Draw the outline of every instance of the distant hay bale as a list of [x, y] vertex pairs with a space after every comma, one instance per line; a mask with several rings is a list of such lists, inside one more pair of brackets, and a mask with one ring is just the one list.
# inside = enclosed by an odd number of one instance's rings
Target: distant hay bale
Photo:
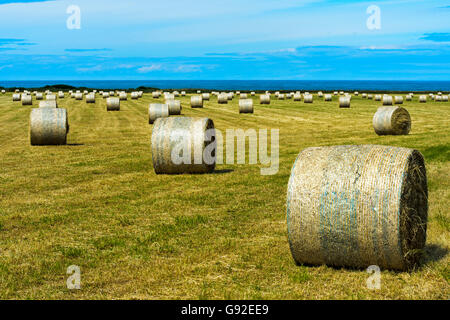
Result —
[[412, 101], [412, 96], [410, 95], [406, 95], [405, 100], [408, 101]]
[[20, 93], [20, 90], [19, 89], [15, 89], [15, 93]]
[[47, 94], [46, 96], [46, 100], [56, 100], [56, 95], [51, 94]]
[[375, 114], [373, 118], [373, 125], [375, 132], [379, 135], [406, 135], [410, 132], [411, 126], [411, 119], [409, 114], [407, 110], [403, 108], [394, 106], [388, 106], [386, 107], [380, 107]]
[[255, 92], [253, 91], [249, 94], [251, 94], [251, 96], [255, 96]]
[[191, 99], [191, 108], [203, 108], [203, 100], [201, 95], [199, 96], [192, 96]]
[[210, 99], [210, 94], [208, 93], [203, 93], [202, 95], [202, 99], [205, 101], [209, 101]]
[[239, 113], [253, 113], [254, 111], [253, 104], [253, 100], [251, 99], [240, 99], [239, 102]]
[[60, 99], [64, 99], [65, 97], [64, 91], [63, 93], [61, 90], [58, 94], [58, 98]]
[[23, 106], [28, 105], [32, 105], [32, 96], [30, 95], [22, 94], [21, 99], [21, 101]]
[[233, 92], [229, 92], [227, 95], [229, 101], [233, 100], [234, 96], [234, 93]]
[[169, 100], [173, 100], [175, 99], [175, 95], [170, 93], [164, 93], [164, 98], [167, 102]]
[[21, 101], [21, 94], [19, 93], [14, 93], [12, 96], [12, 100], [15, 101]]
[[318, 93], [318, 97], [321, 98], [323, 98], [323, 94], [324, 95], [322, 91], [319, 91]]
[[436, 95], [434, 100], [436, 101], [434, 102], [442, 102], [442, 96], [438, 95]]
[[152, 98], [156, 99], [160, 98], [161, 94], [161, 93], [157, 91], [153, 91], [155, 92], [152, 92]]
[[120, 99], [117, 97], [110, 97], [106, 99], [107, 111], [120, 111]]
[[138, 99], [139, 99], [139, 93], [137, 92], [132, 92], [131, 95], [131, 99], [135, 100]]
[[350, 106], [351, 98], [348, 96], [344, 96], [339, 98], [339, 107], [342, 108], [350, 108]]
[[419, 98], [419, 102], [422, 103], [426, 103], [427, 101], [427, 96], [425, 95], [420, 95]]
[[86, 95], [86, 103], [95, 103], [95, 94], [93, 93]]
[[174, 98], [175, 97], [179, 97], [179, 92], [177, 91], [173, 91]]
[[197, 94], [201, 94], [203, 92], [201, 90], [197, 90]]
[[239, 97], [239, 99], [247, 99], [248, 95], [245, 93], [241, 93]]
[[313, 95], [309, 94], [304, 94], [304, 103], [313, 103]]
[[324, 97], [324, 101], [332, 101], [332, 95], [330, 94], [325, 94]]
[[337, 93], [339, 92], [335, 91], [332, 93], [336, 96], [339, 94]]
[[7, 92], [5, 90], [1, 90], [1, 93], [4, 94]]
[[39, 104], [39, 108], [56, 108], [58, 107], [57, 104], [56, 100], [47, 100], [43, 101], [40, 101]]
[[[156, 174], [183, 174], [210, 173], [214, 171], [216, 162], [215, 147], [216, 145], [213, 121], [207, 118], [173, 117], [171, 118], [160, 118], [155, 121], [152, 134], [152, 154], [153, 166]], [[172, 158], [175, 154], [178, 158]], [[209, 153], [206, 151], [213, 150]]]
[[355, 96], [358, 96], [359, 94], [358, 90], [357, 92], [356, 90], [354, 93]]
[[383, 269], [410, 270], [418, 263], [426, 241], [428, 206], [427, 176], [423, 156], [416, 150], [388, 146], [366, 145], [357, 146], [338, 146], [309, 148], [302, 151], [298, 156], [292, 169], [287, 192], [287, 214], [288, 236], [292, 256], [297, 264], [341, 266], [356, 268], [366, 268], [371, 265], [376, 265]]
[[368, 94], [367, 97], [368, 100], [372, 100], [373, 99], [373, 95], [372, 94]]
[[[65, 145], [67, 140], [67, 135], [69, 131], [68, 115], [66, 109], [50, 108], [36, 108], [31, 110], [30, 119], [30, 137], [31, 145]], [[48, 101], [52, 102], [53, 100]]]
[[442, 98], [443, 103], [444, 102], [448, 102], [449, 100], [449, 96], [447, 95], [443, 95]]
[[119, 99], [122, 101], [126, 101], [128, 96], [126, 92], [121, 92], [119, 95]]
[[186, 92], [185, 91], [181, 91], [181, 96], [184, 96], [182, 97], [186, 96]]
[[382, 97], [381, 95], [375, 95], [374, 98], [375, 101], [381, 101]]
[[265, 104], [269, 105], [270, 103], [270, 95], [268, 94], [264, 94], [260, 95], [260, 104]]
[[365, 93], [363, 93], [362, 96], [363, 99], [366, 99], [367, 98], [367, 94]]
[[285, 94], [279, 94], [278, 97], [279, 100], [285, 100]]
[[218, 103], [221, 104], [227, 104], [228, 102], [228, 95], [225, 93], [220, 93], [218, 96]]
[[392, 96], [386, 95], [384, 96], [383, 97], [383, 105], [388, 106], [388, 105], [392, 105], [393, 103], [393, 101]]
[[403, 96], [395, 96], [394, 99], [395, 104], [403, 104], [404, 98], [403, 100]]
[[36, 92], [36, 100], [43, 100], [43, 93], [38, 92], [37, 94]]
[[293, 97], [293, 100], [296, 101], [301, 101], [302, 96], [301, 95], [300, 93], [295, 93]]
[[169, 111], [169, 115], [180, 115], [181, 113], [182, 108], [181, 105], [181, 101], [177, 100], [169, 100], [165, 103], [167, 103]]
[[83, 100], [83, 94], [81, 93], [75, 93], [75, 100]]
[[138, 93], [138, 97], [141, 98], [142, 98], [144, 93], [142, 92], [144, 91], [139, 91]]
[[[149, 124], [153, 124], [158, 118], [165, 118], [169, 117], [169, 108], [168, 104], [152, 103], [149, 107]], [[169, 100], [172, 101], [174, 100]]]
[[104, 92], [103, 91], [102, 96], [104, 99], [109, 98], [110, 95], [109, 92]]

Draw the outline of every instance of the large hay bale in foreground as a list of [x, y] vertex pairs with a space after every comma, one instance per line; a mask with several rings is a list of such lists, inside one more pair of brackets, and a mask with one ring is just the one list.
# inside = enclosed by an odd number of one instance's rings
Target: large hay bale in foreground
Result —
[[270, 94], [263, 94], [261, 95], [260, 96], [260, 104], [265, 104], [269, 105], [270, 103]]
[[59, 107], [57, 105], [57, 101], [55, 100], [46, 100], [44, 101], [40, 101], [39, 104], [39, 108], [55, 108]]
[[[149, 105], [149, 124], [153, 124], [158, 118], [164, 118], [169, 117], [169, 108], [168, 104], [165, 104], [153, 103]], [[168, 101], [172, 101], [174, 100], [170, 100]]]
[[203, 108], [203, 100], [201, 95], [199, 96], [192, 96], [191, 99], [191, 108]]
[[216, 160], [215, 150], [216, 146], [214, 126], [213, 121], [207, 118], [172, 117], [174, 118], [160, 118], [155, 121], [152, 134], [152, 154], [153, 166], [156, 174], [206, 173], [210, 173], [214, 171]]
[[428, 209], [428, 197], [426, 171], [423, 156], [416, 150], [386, 146], [361, 145], [308, 148], [300, 153], [292, 169], [288, 187], [287, 200], [287, 214], [288, 236], [292, 255], [297, 264], [326, 265], [365, 268], [371, 265], [377, 265], [384, 269], [408, 270], [415, 266], [425, 245]]
[[28, 105], [32, 105], [32, 96], [30, 95], [22, 94], [21, 99], [21, 101], [23, 106]]
[[240, 99], [239, 102], [239, 113], [253, 113], [254, 111], [253, 104], [253, 100], [251, 99]]
[[30, 139], [31, 145], [65, 145], [67, 140], [67, 135], [69, 131], [68, 117], [66, 109], [50, 108], [36, 108], [31, 111], [30, 118]]
[[107, 111], [120, 111], [120, 99], [117, 97], [110, 97], [106, 99]]
[[182, 108], [181, 105], [181, 101], [177, 100], [169, 100], [165, 103], [167, 103], [169, 110], [169, 115], [180, 115], [181, 113]]
[[343, 96], [339, 98], [339, 107], [342, 108], [350, 108], [350, 106], [351, 98], [348, 96]]
[[375, 132], [379, 135], [406, 135], [410, 132], [411, 126], [411, 119], [409, 114], [407, 110], [403, 108], [394, 106], [387, 106], [385, 107], [380, 107], [375, 114], [373, 118], [373, 125]]

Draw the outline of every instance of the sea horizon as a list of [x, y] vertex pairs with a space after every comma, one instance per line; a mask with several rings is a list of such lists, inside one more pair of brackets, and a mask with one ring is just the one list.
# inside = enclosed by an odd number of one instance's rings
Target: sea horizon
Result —
[[19, 80], [15, 81], [9, 80], [0, 80], [0, 87], [6, 88], [41, 88], [46, 86], [63, 85], [86, 88], [101, 89], [136, 89], [140, 87], [156, 88], [161, 89], [193, 89], [216, 90], [253, 90], [257, 91], [270, 90], [309, 90], [313, 91], [320, 90], [328, 91], [333, 90], [356, 90], [379, 91], [397, 91], [402, 92], [411, 91], [415, 92], [422, 91], [450, 91], [450, 81], [398, 80]]

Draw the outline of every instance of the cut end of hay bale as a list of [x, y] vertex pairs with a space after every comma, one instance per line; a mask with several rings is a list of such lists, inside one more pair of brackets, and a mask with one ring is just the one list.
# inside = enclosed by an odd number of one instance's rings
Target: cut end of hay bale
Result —
[[373, 118], [373, 125], [375, 132], [379, 135], [406, 135], [410, 132], [411, 128], [411, 119], [409, 114], [407, 110], [403, 108], [394, 106], [387, 106], [385, 107], [380, 107], [375, 114]]

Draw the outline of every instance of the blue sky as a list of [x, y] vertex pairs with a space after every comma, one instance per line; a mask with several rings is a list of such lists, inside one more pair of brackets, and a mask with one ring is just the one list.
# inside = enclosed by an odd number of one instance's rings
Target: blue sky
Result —
[[[321, 0], [167, 0], [163, 1], [145, 0], [100, 0], [8, 1], [0, 0], [0, 80], [76, 80], [205, 79], [244, 80], [248, 79], [305, 80], [450, 80], [450, 6], [448, 1], [432, 0], [339, 1]], [[366, 8], [374, 4], [380, 8], [381, 29], [369, 30], [366, 25], [369, 15]], [[71, 5], [79, 6], [81, 15], [81, 29], [68, 29], [66, 22], [70, 15], [66, 9]]]

